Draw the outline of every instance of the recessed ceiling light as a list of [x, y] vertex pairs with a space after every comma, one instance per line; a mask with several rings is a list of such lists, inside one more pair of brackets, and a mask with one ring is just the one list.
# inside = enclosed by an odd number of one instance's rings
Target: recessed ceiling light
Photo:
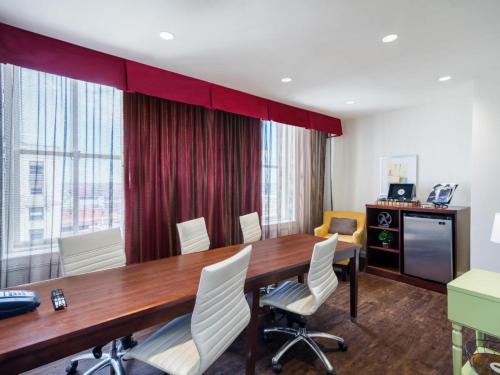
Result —
[[175, 38], [173, 34], [169, 32], [163, 31], [164, 32], [160, 32], [159, 36], [161, 36], [159, 37], [165, 40], [173, 40]]
[[394, 42], [397, 38], [398, 40], [398, 35], [396, 34], [390, 34], [382, 38], [382, 42], [385, 43], [389, 43]]
[[293, 80], [292, 79], [291, 77], [283, 77], [281, 80], [281, 82], [285, 83], [289, 83]]
[[441, 76], [443, 77], [439, 77], [438, 80], [438, 81], [443, 82], [451, 80], [453, 78], [450, 76]]
[[347, 101], [346, 100], [346, 104], [350, 105], [355, 104], [355, 101], [351, 100]]

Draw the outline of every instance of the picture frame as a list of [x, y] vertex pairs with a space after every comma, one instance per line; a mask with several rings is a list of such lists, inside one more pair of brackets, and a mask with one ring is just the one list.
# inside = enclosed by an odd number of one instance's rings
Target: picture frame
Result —
[[390, 183], [409, 183], [417, 185], [417, 169], [418, 159], [416, 154], [409, 155], [387, 156], [380, 157], [380, 187], [379, 198], [387, 198]]

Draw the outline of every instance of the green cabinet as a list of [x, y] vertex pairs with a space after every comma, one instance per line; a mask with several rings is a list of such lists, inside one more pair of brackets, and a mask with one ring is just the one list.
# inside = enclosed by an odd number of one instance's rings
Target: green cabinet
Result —
[[500, 273], [491, 272], [477, 269], [473, 269], [447, 284], [448, 298], [448, 318], [452, 323], [452, 337], [453, 371], [453, 375], [466, 374], [476, 374], [471, 367], [467, 364], [463, 367], [462, 358], [462, 327], [468, 327], [475, 330], [477, 339], [482, 339], [484, 334], [488, 334], [500, 338]]

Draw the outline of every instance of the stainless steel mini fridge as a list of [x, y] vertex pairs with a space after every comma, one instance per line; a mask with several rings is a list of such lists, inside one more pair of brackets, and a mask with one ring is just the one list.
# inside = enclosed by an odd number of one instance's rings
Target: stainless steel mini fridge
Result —
[[447, 283], [453, 279], [453, 222], [451, 216], [441, 215], [431, 215], [412, 213], [404, 213], [403, 218], [403, 225], [404, 231], [403, 235], [404, 257], [403, 272], [408, 275], [419, 277], [425, 279], [442, 283]]

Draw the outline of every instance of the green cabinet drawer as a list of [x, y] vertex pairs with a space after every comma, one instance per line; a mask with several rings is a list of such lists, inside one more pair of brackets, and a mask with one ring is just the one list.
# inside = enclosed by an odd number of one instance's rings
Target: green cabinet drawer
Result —
[[448, 319], [453, 322], [496, 336], [500, 337], [500, 304], [489, 299], [484, 298], [448, 289]]

